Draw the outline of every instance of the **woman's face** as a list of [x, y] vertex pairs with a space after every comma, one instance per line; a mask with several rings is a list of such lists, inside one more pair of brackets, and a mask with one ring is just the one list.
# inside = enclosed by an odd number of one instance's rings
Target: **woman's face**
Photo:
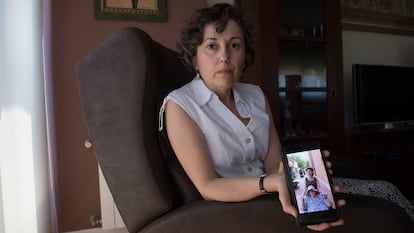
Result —
[[316, 197], [318, 193], [315, 191], [313, 190], [311, 190], [307, 193], [312, 197]]
[[245, 63], [245, 43], [241, 29], [234, 20], [229, 20], [225, 29], [222, 33], [217, 33], [213, 24], [206, 25], [204, 29], [203, 41], [197, 48], [197, 52], [194, 61], [194, 65], [202, 77], [205, 83], [210, 89], [218, 94], [224, 91], [230, 90], [234, 83], [238, 81], [242, 74]]

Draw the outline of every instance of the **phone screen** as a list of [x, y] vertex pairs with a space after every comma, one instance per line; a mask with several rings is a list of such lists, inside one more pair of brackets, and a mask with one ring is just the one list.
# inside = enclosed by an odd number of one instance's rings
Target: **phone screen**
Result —
[[338, 220], [338, 213], [329, 177], [325, 167], [325, 163], [318, 143], [310, 143], [308, 144], [304, 144], [288, 146], [285, 149], [285, 156], [284, 160], [286, 169], [286, 174], [292, 202], [297, 207], [299, 214], [298, 220], [300, 224], [313, 224], [321, 222], [326, 222]]

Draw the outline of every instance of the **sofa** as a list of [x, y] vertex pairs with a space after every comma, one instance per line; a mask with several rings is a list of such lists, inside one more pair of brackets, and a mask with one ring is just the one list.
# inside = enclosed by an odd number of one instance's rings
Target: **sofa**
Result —
[[[250, 201], [230, 203], [203, 200], [179, 164], [169, 144], [165, 131], [158, 132], [160, 106], [165, 95], [171, 90], [184, 84], [192, 79], [193, 74], [186, 70], [177, 53], [155, 41], [145, 32], [136, 27], [126, 27], [116, 32], [100, 44], [76, 65], [76, 75], [84, 114], [95, 154], [116, 204], [127, 228], [130, 233], [159, 233], [216, 232], [239, 233], [312, 232], [305, 227], [298, 226], [294, 218], [284, 213], [278, 200], [278, 193], [264, 195]], [[400, 207], [383, 199], [347, 194], [339, 194], [339, 198], [345, 198], [348, 204], [340, 209], [340, 213], [346, 225], [325, 230], [327, 232], [374, 232], [413, 233], [414, 229], [413, 221]], [[339, 158], [338, 163], [345, 164]]]

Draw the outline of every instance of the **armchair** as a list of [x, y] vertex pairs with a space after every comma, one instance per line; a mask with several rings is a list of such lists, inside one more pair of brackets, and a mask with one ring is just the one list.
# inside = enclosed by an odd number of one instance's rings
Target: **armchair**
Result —
[[[148, 34], [137, 28], [128, 27], [116, 32], [80, 61], [76, 68], [79, 91], [90, 137], [96, 156], [121, 215], [130, 233], [210, 232], [245, 233], [288, 232], [309, 232], [307, 228], [297, 226], [293, 217], [285, 214], [282, 210], [276, 194], [262, 196], [250, 201], [234, 203], [226, 203], [203, 200], [182, 169], [169, 145], [166, 135], [158, 132], [158, 111], [163, 98], [169, 91], [178, 87], [191, 80], [193, 76], [181, 63], [176, 52], [167, 48], [153, 40]], [[400, 207], [382, 199], [344, 194], [340, 197], [347, 199], [347, 205], [339, 210], [347, 223], [343, 226], [330, 229], [327, 232], [414, 232], [414, 226], [408, 215]]]

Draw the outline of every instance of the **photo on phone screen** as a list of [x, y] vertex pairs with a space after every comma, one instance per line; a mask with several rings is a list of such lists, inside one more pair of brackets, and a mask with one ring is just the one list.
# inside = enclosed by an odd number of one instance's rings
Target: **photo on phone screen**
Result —
[[286, 172], [287, 179], [292, 201], [297, 207], [299, 214], [299, 223], [306, 224], [312, 224], [320, 222], [325, 222], [334, 221], [338, 219], [337, 208], [327, 172], [325, 168], [325, 163], [318, 143], [311, 143], [309, 144], [305, 144], [289, 146], [285, 148], [284, 159], [285, 167], [287, 167]]

